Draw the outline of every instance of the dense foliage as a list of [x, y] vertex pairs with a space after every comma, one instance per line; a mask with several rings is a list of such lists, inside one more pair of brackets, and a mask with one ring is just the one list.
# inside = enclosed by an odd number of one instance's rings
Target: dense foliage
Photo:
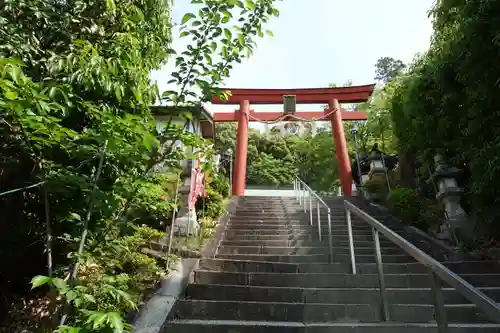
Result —
[[221, 173], [217, 173], [216, 175], [206, 180], [205, 185], [206, 196], [198, 199], [196, 203], [196, 210], [198, 218], [207, 218], [213, 221], [214, 220], [225, 212], [225, 204], [224, 199], [228, 197], [229, 193], [229, 179]]
[[498, 87], [500, 46], [498, 37], [500, 32], [500, 23], [497, 19], [500, 6], [498, 1], [477, 0], [467, 1], [439, 0], [431, 11], [434, 27], [431, 46], [428, 52], [418, 57], [411, 66], [408, 73], [390, 83], [389, 89], [393, 90], [392, 111], [395, 133], [399, 140], [401, 148], [417, 156], [420, 161], [427, 165], [432, 164], [432, 156], [438, 152], [446, 154], [457, 166], [466, 168], [468, 176], [465, 182], [466, 196], [470, 213], [478, 213], [478, 218], [483, 226], [500, 218], [500, 211], [496, 208], [500, 199], [500, 191], [496, 185], [500, 180], [500, 140], [500, 121], [498, 115], [498, 106], [500, 102]]
[[[149, 107], [160, 99], [175, 106], [188, 101], [194, 104], [220, 91], [210, 89], [219, 85], [229, 74], [232, 65], [250, 54], [267, 21], [278, 14], [272, 1], [215, 1], [192, 0], [200, 11], [183, 15], [180, 37], [191, 37], [186, 50], [174, 57], [175, 51], [170, 49], [172, 27], [169, 0], [145, 0], [37, 1], [7, 0], [0, 10], [0, 132], [3, 139], [0, 149], [0, 208], [2, 212], [0, 236], [1, 267], [0, 294], [24, 293], [32, 276], [37, 275], [32, 281], [32, 287], [50, 286], [52, 299], [47, 314], [54, 317], [49, 326], [62, 322], [58, 332], [122, 332], [130, 329], [121, 319], [124, 313], [137, 307], [145, 288], [152, 285], [166, 271], [160, 262], [140, 252], [149, 242], [162, 236], [157, 230], [144, 226], [162, 227], [179, 204], [174, 201], [180, 160], [194, 157], [174, 143], [181, 142], [202, 154], [210, 155], [207, 143], [195, 135], [184, 131], [184, 126], [167, 120], [162, 129], [157, 128]], [[161, 94], [149, 78], [151, 70], [158, 69], [168, 60], [175, 60], [178, 69], [169, 76], [179, 89]], [[159, 166], [168, 174], [156, 176], [151, 172]], [[193, 115], [186, 114], [185, 124]]]
[[[337, 175], [335, 157], [331, 132], [327, 131], [314, 136], [309, 133], [304, 136], [293, 134], [282, 135], [279, 131], [262, 132], [254, 129], [250, 129], [249, 136], [247, 164], [247, 185], [284, 186], [290, 186], [297, 175], [313, 186], [317, 190], [329, 191], [334, 188]], [[217, 149], [223, 153], [230, 149], [234, 150], [237, 130], [235, 124], [218, 124], [217, 129]], [[224, 165], [227, 174], [230, 166], [227, 161]]]
[[419, 193], [415, 189], [405, 188], [394, 188], [389, 194], [387, 198], [386, 204], [396, 216], [417, 227], [426, 232], [431, 227], [436, 226], [444, 217], [443, 213], [440, 209], [436, 202], [426, 198]]

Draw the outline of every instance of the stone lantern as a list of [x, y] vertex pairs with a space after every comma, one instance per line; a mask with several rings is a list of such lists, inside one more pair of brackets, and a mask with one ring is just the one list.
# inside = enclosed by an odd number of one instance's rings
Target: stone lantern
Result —
[[[455, 235], [459, 234], [463, 238], [472, 238], [473, 227], [460, 203], [461, 197], [463, 193], [463, 189], [458, 186], [457, 178], [462, 172], [462, 170], [452, 166], [449, 166], [444, 156], [440, 154], [434, 156], [435, 170], [430, 179], [435, 183], [437, 188], [436, 199], [440, 201], [442, 204], [446, 214], [446, 218], [451, 232]], [[454, 239], [448, 234], [446, 225], [443, 229], [439, 238], [451, 240]]]
[[370, 180], [378, 179], [385, 180], [387, 172], [386, 168], [384, 164], [382, 154], [381, 155], [379, 151], [373, 150], [370, 154], [368, 158], [370, 162], [370, 170], [368, 176]]
[[[370, 169], [366, 182], [363, 178], [363, 184], [368, 186], [368, 179], [372, 183], [380, 184], [382, 186], [382, 184], [387, 184], [387, 189], [390, 189], [389, 182], [387, 178], [387, 170], [385, 166], [381, 152], [377, 150], [375, 145], [373, 149], [367, 159], [369, 161]], [[386, 190], [382, 187], [377, 186], [378, 189], [372, 193], [368, 189], [365, 193], [366, 198], [377, 201], [378, 200], [382, 200], [387, 194]]]

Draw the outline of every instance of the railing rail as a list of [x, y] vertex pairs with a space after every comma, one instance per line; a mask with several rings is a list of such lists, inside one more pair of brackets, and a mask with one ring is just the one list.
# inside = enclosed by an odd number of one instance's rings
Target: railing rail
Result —
[[310, 225], [313, 226], [314, 224], [313, 213], [313, 198], [315, 199], [315, 203], [317, 216], [317, 221], [318, 237], [321, 242], [322, 239], [321, 216], [321, 206], [323, 206], [325, 211], [326, 211], [328, 224], [329, 250], [329, 256], [330, 262], [333, 262], [333, 247], [332, 238], [331, 215], [331, 211], [329, 207], [319, 195], [314, 191], [302, 180], [297, 176], [294, 181], [294, 191], [295, 197], [299, 204], [303, 205], [304, 212], [307, 212], [307, 206], [309, 209], [309, 215]]
[[[494, 322], [500, 323], [500, 305], [496, 302], [439, 262], [422, 251], [408, 241], [352, 203], [347, 200], [344, 201], [346, 211], [347, 225], [349, 230], [349, 234], [352, 235], [351, 213], [353, 213], [371, 226], [374, 239], [375, 255], [377, 269], [379, 278], [381, 299], [384, 319], [389, 322], [390, 318], [388, 299], [385, 284], [382, 259], [379, 236], [381, 234], [398, 246], [420, 263], [428, 268], [432, 283], [431, 287], [434, 298], [434, 302], [436, 318], [439, 333], [443, 333], [447, 332], [448, 324], [441, 287], [441, 281], [446, 282], [468, 300], [474, 304], [480, 309]], [[355, 257], [351, 255], [352, 273], [356, 275], [356, 264]], [[354, 245], [350, 242], [350, 251], [354, 254]]]

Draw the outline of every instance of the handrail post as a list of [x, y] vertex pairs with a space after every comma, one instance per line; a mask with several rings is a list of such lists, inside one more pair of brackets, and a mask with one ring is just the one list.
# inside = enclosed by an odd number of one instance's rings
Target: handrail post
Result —
[[306, 195], [308, 195], [308, 191], [307, 193], [305, 185], [304, 183], [304, 189], [303, 193], [304, 193], [303, 208], [304, 212], [308, 211], [306, 209]]
[[312, 202], [312, 193], [309, 189], [309, 213], [310, 225], [313, 226], [313, 219]]
[[300, 187], [303, 185], [299, 182], [297, 184], [299, 185], [297, 189], [297, 198], [299, 202], [299, 205], [302, 205], [302, 191]]
[[345, 208], [346, 214], [346, 218], [348, 233], [349, 248], [350, 252], [351, 264], [352, 274], [357, 275], [356, 266], [355, 251], [354, 247], [354, 243], [352, 227], [351, 213], [350, 209], [347, 207]]
[[323, 240], [322, 239], [321, 223], [320, 216], [320, 203], [318, 199], [316, 201], [317, 219], [318, 229], [318, 233], [319, 241]]
[[429, 273], [431, 281], [431, 288], [433, 296], [434, 304], [435, 318], [438, 328], [438, 333], [446, 333], [448, 330], [448, 324], [444, 302], [444, 298], [442, 293], [441, 284], [440, 278], [431, 270], [429, 270]]
[[333, 254], [333, 246], [332, 235], [331, 216], [331, 210], [328, 206], [327, 209], [327, 219], [328, 223], [329, 239], [330, 263], [333, 263], [334, 259]]
[[299, 183], [297, 179], [295, 181], [295, 197], [297, 201], [299, 197]]
[[390, 319], [388, 299], [385, 285], [385, 281], [383, 269], [383, 264], [380, 243], [379, 235], [379, 231], [372, 227], [372, 231], [374, 243], [375, 256], [378, 275], [379, 277], [380, 293], [381, 299], [382, 313], [384, 321], [389, 321]]

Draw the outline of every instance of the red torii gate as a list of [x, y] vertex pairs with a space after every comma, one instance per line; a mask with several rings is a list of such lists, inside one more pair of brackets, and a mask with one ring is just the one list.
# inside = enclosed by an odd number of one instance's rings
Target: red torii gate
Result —
[[[224, 88], [220, 90], [231, 92], [226, 101], [216, 97], [212, 98], [212, 104], [239, 104], [240, 108], [234, 112], [214, 112], [214, 122], [238, 122], [235, 162], [232, 189], [233, 195], [243, 196], [245, 189], [248, 141], [248, 121], [272, 121], [278, 119], [283, 121], [322, 120], [330, 120], [332, 125], [333, 137], [335, 144], [341, 184], [344, 195], [350, 196], [352, 191], [352, 181], [351, 166], [342, 121], [367, 120], [366, 113], [356, 111], [350, 112], [340, 109], [340, 103], [357, 103], [366, 102], [373, 92], [375, 84], [335, 88], [289, 89], [238, 89]], [[321, 112], [297, 112], [290, 114], [283, 112], [256, 112], [250, 109], [250, 104], [282, 104], [285, 95], [294, 95], [298, 104], [328, 104], [328, 108]]]

